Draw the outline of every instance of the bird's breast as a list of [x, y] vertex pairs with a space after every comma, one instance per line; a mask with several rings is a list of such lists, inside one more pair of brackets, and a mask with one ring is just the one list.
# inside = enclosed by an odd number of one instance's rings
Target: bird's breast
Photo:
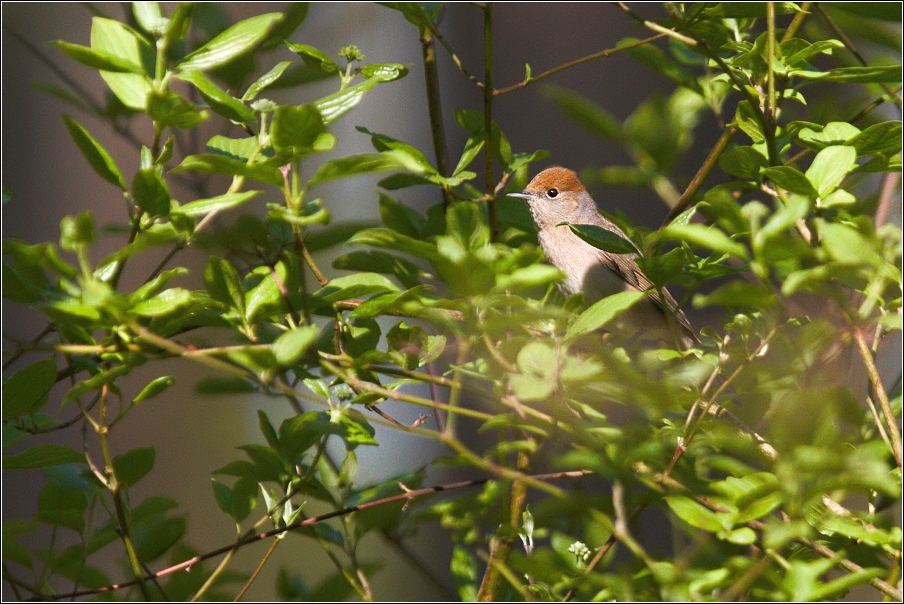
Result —
[[585, 303], [589, 304], [609, 295], [631, 288], [621, 277], [603, 263], [603, 257], [600, 251], [573, 234], [567, 226], [541, 230], [538, 235], [539, 242], [549, 262], [566, 276], [560, 284], [560, 288], [569, 295], [584, 291]]

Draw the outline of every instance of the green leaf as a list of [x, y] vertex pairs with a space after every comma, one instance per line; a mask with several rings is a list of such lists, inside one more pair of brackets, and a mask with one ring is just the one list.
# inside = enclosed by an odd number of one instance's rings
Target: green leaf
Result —
[[2, 458], [2, 470], [28, 469], [75, 463], [85, 463], [84, 454], [63, 446], [45, 443], [29, 449], [17, 455]]
[[745, 281], [735, 280], [723, 285], [708, 295], [698, 294], [694, 296], [693, 303], [694, 307], [701, 307], [717, 305], [729, 308], [749, 307], [764, 308], [771, 306], [775, 301], [775, 295], [770, 288], [764, 285]]
[[280, 106], [274, 113], [271, 128], [271, 139], [274, 149], [279, 150], [292, 148], [307, 149], [311, 148], [320, 135], [324, 132], [324, 126], [326, 122], [315, 105], [307, 104], [298, 106]]
[[111, 72], [144, 74], [143, 67], [128, 60], [111, 53], [59, 40], [50, 43], [77, 61], [94, 68]]
[[217, 301], [236, 311], [240, 317], [245, 317], [245, 295], [242, 280], [235, 269], [228, 261], [217, 257], [211, 257], [205, 269], [204, 275], [205, 285], [210, 296]]
[[323, 119], [323, 124], [330, 124], [356, 106], [363, 98], [365, 94], [378, 84], [387, 80], [383, 77], [375, 76], [368, 79], [355, 85], [322, 98], [313, 103], [320, 112]]
[[424, 225], [424, 220], [418, 213], [404, 205], [388, 195], [380, 193], [379, 208], [381, 219], [385, 226], [405, 236], [416, 238], [420, 238], [422, 229]]
[[92, 49], [99, 52], [112, 54], [129, 63], [141, 66], [144, 74], [128, 73], [119, 73], [101, 70], [100, 74], [115, 95], [126, 107], [136, 110], [144, 110], [147, 105], [147, 96], [153, 89], [150, 78], [155, 68], [155, 51], [142, 35], [124, 24], [117, 21], [100, 17], [93, 17], [90, 37]]
[[188, 155], [180, 165], [169, 172], [176, 173], [188, 171], [204, 173], [223, 174], [233, 176], [243, 176], [281, 188], [285, 185], [283, 176], [278, 167], [261, 164], [253, 164], [247, 165], [246, 162], [218, 155], [208, 154]]
[[545, 86], [543, 90], [544, 95], [551, 99], [570, 119], [601, 140], [621, 140], [623, 136], [621, 123], [617, 120], [603, 108], [580, 94], [563, 88], [552, 86]]
[[144, 212], [153, 217], [170, 215], [170, 195], [168, 187], [157, 166], [138, 170], [132, 182], [132, 192], [135, 202]]
[[711, 532], [719, 532], [723, 527], [716, 514], [690, 498], [682, 496], [666, 496], [665, 500], [672, 512], [682, 520], [694, 527]]
[[352, 450], [360, 445], [379, 446], [378, 440], [374, 440], [375, 430], [361, 413], [355, 409], [345, 408], [337, 420], [334, 413], [332, 421], [339, 426], [339, 434], [345, 442], [347, 450]]
[[63, 114], [62, 118], [71, 136], [82, 153], [92, 167], [103, 179], [112, 184], [120, 187], [124, 192], [126, 189], [126, 183], [112, 156], [89, 134], [87, 130], [67, 114]]
[[661, 230], [662, 238], [681, 241], [711, 249], [717, 252], [726, 253], [745, 260], [748, 256], [747, 250], [743, 245], [732, 240], [722, 231], [716, 227], [693, 223], [681, 225], [673, 223]]
[[884, 262], [876, 252], [872, 243], [854, 228], [845, 224], [833, 223], [822, 220], [816, 220], [819, 234], [823, 242], [823, 248], [831, 259], [842, 264], [852, 266], [860, 265], [874, 267], [879, 266]]
[[316, 292], [315, 297], [321, 298], [326, 302], [331, 303], [343, 300], [378, 294], [391, 293], [396, 293], [400, 291], [398, 287], [384, 276], [376, 273], [360, 273], [332, 279], [329, 284]]
[[479, 583], [478, 566], [477, 560], [475, 556], [463, 546], [457, 544], [453, 550], [453, 554], [450, 566], [450, 571], [457, 590], [463, 601], [477, 601]]
[[727, 173], [741, 178], [753, 180], [758, 178], [760, 171], [768, 166], [768, 159], [759, 151], [749, 146], [739, 146], [722, 153], [719, 158], [718, 162], [721, 169]]
[[788, 166], [778, 166], [765, 169], [762, 173], [763, 178], [770, 180], [777, 186], [790, 192], [800, 194], [810, 199], [814, 199], [819, 195], [806, 175], [795, 168]]
[[782, 62], [789, 67], [793, 67], [799, 63], [806, 61], [820, 53], [829, 54], [836, 48], [843, 48], [844, 44], [837, 40], [832, 39], [828, 40], [821, 40], [808, 45], [801, 49], [784, 58]]
[[271, 50], [276, 48], [283, 44], [288, 36], [295, 32], [299, 26], [306, 18], [309, 6], [309, 2], [293, 2], [289, 6], [283, 13], [283, 17], [270, 31], [266, 39], [260, 47], [264, 50]]
[[807, 79], [840, 83], [896, 83], [901, 81], [901, 65], [886, 65], [871, 67], [847, 67], [832, 69], [825, 71], [790, 70], [789, 75]]
[[735, 120], [738, 127], [753, 140], [754, 143], [760, 143], [765, 141], [765, 136], [762, 131], [762, 127], [756, 110], [746, 100], [738, 103], [736, 111]]
[[167, 25], [167, 21], [158, 2], [132, 2], [132, 11], [136, 21], [139, 26], [146, 33], [159, 36], [163, 34]]
[[195, 389], [199, 394], [208, 395], [249, 394], [257, 391], [253, 384], [242, 378], [235, 377], [223, 378], [212, 378], [204, 378], [198, 382]]
[[378, 228], [360, 230], [348, 240], [347, 245], [368, 245], [396, 250], [432, 261], [436, 261], [440, 257], [436, 245], [400, 234], [390, 229]]
[[391, 9], [399, 11], [402, 13], [406, 20], [420, 28], [431, 28], [433, 25], [433, 17], [428, 13], [427, 8], [430, 4], [426, 3], [404, 2], [380, 2], [379, 4]]
[[[766, 6], [761, 2], [722, 2], [712, 5], [707, 4], [700, 14], [703, 17], [710, 19], [741, 18], [753, 18], [766, 16]], [[797, 13], [802, 12], [801, 8], [792, 2], [775, 2], [775, 8], [776, 14]]]
[[184, 129], [191, 129], [208, 118], [207, 112], [200, 110], [191, 102], [175, 92], [169, 90], [161, 92], [155, 90], [149, 92], [146, 98], [148, 115], [161, 127], [172, 126]]
[[60, 223], [60, 247], [69, 251], [75, 251], [82, 247], [94, 245], [95, 239], [94, 220], [92, 214], [87, 211], [79, 213], [76, 217], [68, 216], [64, 217]]
[[325, 72], [334, 72], [338, 73], [339, 67], [335, 60], [315, 47], [304, 44], [286, 43], [287, 48], [300, 56], [306, 65], [315, 67]]
[[34, 522], [28, 521], [8, 521], [3, 523], [2, 528], [2, 559], [5, 561], [12, 561], [22, 565], [29, 569], [33, 569], [33, 565], [29, 549], [17, 542], [17, 536], [29, 533], [34, 533], [38, 527]]
[[9, 420], [22, 415], [29, 415], [37, 412], [46, 405], [50, 391], [56, 382], [57, 374], [56, 362], [48, 359], [36, 362], [18, 371], [8, 380], [3, 385], [3, 393], [2, 416], [3, 420]]
[[360, 72], [363, 77], [368, 78], [373, 77], [385, 82], [396, 80], [406, 76], [408, 72], [407, 66], [399, 64], [369, 64], [361, 67]]
[[266, 38], [272, 26], [283, 18], [282, 13], [269, 13], [246, 19], [232, 26], [200, 48], [191, 53], [178, 64], [178, 68], [183, 71], [194, 69], [203, 71], [226, 64], [233, 59], [251, 50]]
[[806, 172], [806, 177], [817, 191], [819, 197], [823, 197], [834, 191], [855, 165], [857, 152], [852, 146], [830, 146], [818, 152], [811, 165]]
[[214, 212], [221, 212], [241, 205], [259, 195], [262, 192], [254, 190], [237, 193], [229, 193], [210, 198], [197, 200], [186, 204], [179, 207], [177, 211], [182, 214], [190, 216], [205, 216]]
[[[702, 95], [702, 89], [694, 72], [682, 66], [671, 58], [658, 48], [649, 44], [629, 48], [627, 52], [636, 60], [679, 86], [687, 88]], [[639, 41], [635, 38], [628, 37], [619, 41], [618, 46], [624, 46]]]
[[189, 305], [193, 301], [192, 292], [181, 288], [171, 288], [161, 292], [155, 296], [137, 304], [131, 309], [137, 316], [156, 317], [172, 313], [181, 308]]
[[647, 295], [643, 292], [631, 291], [625, 291], [608, 296], [598, 301], [582, 312], [566, 331], [566, 338], [570, 339], [599, 329], [632, 306]]
[[255, 99], [260, 92], [274, 83], [281, 77], [287, 68], [293, 64], [291, 61], [282, 61], [275, 66], [269, 71], [249, 86], [241, 100], [246, 102]]
[[900, 152], [902, 148], [902, 121], [887, 121], [869, 127], [851, 139], [848, 143], [856, 149], [858, 156], [877, 155], [891, 156]]
[[293, 365], [301, 359], [307, 351], [317, 340], [320, 334], [320, 329], [315, 325], [308, 325], [292, 329], [284, 333], [273, 343], [272, 350], [277, 362], [281, 366], [289, 366]]
[[117, 479], [127, 487], [131, 487], [143, 477], [150, 472], [153, 467], [155, 460], [155, 451], [154, 447], [141, 448], [134, 449], [122, 454], [118, 455], [113, 458], [113, 468]]
[[62, 401], [61, 407], [64, 408], [73, 400], [85, 393], [93, 390], [97, 390], [108, 384], [112, 383], [120, 377], [129, 373], [132, 369], [143, 361], [140, 361], [133, 365], [118, 365], [106, 370], [100, 371], [88, 379], [78, 382], [68, 390]]
[[137, 404], [155, 397], [162, 393], [174, 384], [173, 378], [169, 376], [162, 376], [153, 380], [145, 386], [137, 396], [132, 400], [133, 404]]
[[88, 505], [88, 501], [85, 492], [79, 489], [50, 483], [44, 486], [38, 495], [38, 510], [35, 516], [36, 520], [45, 524], [68, 528], [79, 534], [83, 533], [85, 524], [84, 513]]
[[832, 145], [844, 145], [860, 134], [860, 130], [851, 124], [844, 122], [831, 122], [823, 127], [817, 124], [809, 124], [805, 122], [792, 122], [789, 126], [789, 133], [794, 125], [804, 126], [793, 130], [801, 145], [817, 151]]
[[315, 445], [326, 432], [323, 427], [329, 423], [329, 416], [326, 412], [310, 411], [285, 420], [279, 428], [279, 440], [282, 451], [283, 457], [294, 465], [306, 451]]
[[175, 75], [179, 79], [193, 84], [210, 108], [216, 113], [234, 122], [246, 124], [253, 122], [255, 118], [253, 111], [240, 100], [230, 95], [218, 86], [199, 70], [191, 69]]
[[394, 153], [366, 153], [348, 156], [327, 161], [322, 164], [308, 183], [309, 186], [336, 179], [361, 174], [408, 168]]
[[79, 96], [62, 86], [49, 82], [35, 80], [29, 81], [29, 86], [37, 90], [46, 92], [79, 109], [86, 112], [90, 112], [94, 110]]
[[578, 224], [562, 223], [556, 227], [566, 226], [575, 234], [583, 240], [593, 246], [601, 250], [617, 254], [637, 254], [638, 252], [635, 246], [629, 241], [610, 230], [597, 225], [587, 224]]
[[219, 508], [226, 514], [231, 517], [235, 518], [232, 491], [228, 486], [220, 482], [215, 479], [211, 478], [211, 483], [215, 497], [216, 502]]

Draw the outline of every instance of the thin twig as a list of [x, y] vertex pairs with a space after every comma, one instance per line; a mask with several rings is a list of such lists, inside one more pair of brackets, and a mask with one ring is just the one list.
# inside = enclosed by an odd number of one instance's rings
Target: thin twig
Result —
[[496, 241], [498, 237], [498, 220], [495, 199], [492, 195], [494, 185], [492, 141], [493, 125], [493, 54], [492, 19], [493, 6], [491, 2], [487, 2], [483, 9], [484, 15], [484, 39], [485, 51], [484, 55], [485, 69], [483, 95], [484, 138], [485, 180], [485, 194], [490, 197], [487, 202], [488, 217], [491, 241]]
[[887, 431], [892, 443], [892, 448], [898, 469], [904, 469], [904, 453], [902, 453], [902, 437], [879, 371], [877, 367], [871, 350], [862, 333], [859, 329], [853, 328], [853, 335], [870, 378], [871, 384], [877, 396], [884, 418]]
[[879, 203], [875, 214], [874, 221], [875, 226], [878, 227], [885, 224], [890, 213], [892, 203], [895, 197], [900, 179], [900, 172], [892, 172], [887, 174], [884, 180]]
[[688, 207], [705, 180], [717, 163], [718, 159], [729, 143], [737, 131], [736, 126], [727, 126], [696, 174], [684, 192], [673, 207], [664, 221], [662, 226], [666, 226], [670, 223]]
[[234, 599], [233, 602], [239, 602], [259, 574], [263, 567], [270, 557], [280, 541], [279, 539], [274, 539], [260, 562], [248, 580]]
[[[813, 3], [814, 10], [819, 13], [845, 46], [854, 56], [862, 66], [867, 67], [868, 63], [856, 48], [853, 43], [829, 14], [824, 11], [820, 3]], [[902, 109], [902, 99], [893, 93], [889, 85], [885, 83], [880, 83], [881, 87], [890, 95], [894, 97], [894, 101], [898, 108]]]
[[625, 4], [621, 2], [615, 2], [615, 4], [642, 25], [650, 30], [659, 32], [664, 35], [671, 37], [689, 46], [698, 46], [700, 41], [679, 33], [675, 30], [666, 28], [654, 22], [645, 19], [633, 11]]
[[[446, 139], [442, 117], [441, 100], [438, 71], [436, 61], [435, 39], [431, 31], [427, 28], [420, 28], [420, 38], [425, 76], [425, 81], [432, 138], [437, 165], [437, 169], [441, 176], [446, 177], [450, 176]], [[444, 186], [442, 192], [444, 208], [448, 208], [452, 201], [452, 196]]]
[[464, 75], [476, 86], [481, 89], [486, 88], [485, 84], [481, 82], [466, 69], [460, 59], [435, 25], [431, 23], [430, 31], [446, 50], [460, 72]]
[[781, 42], [783, 43], [793, 38], [805, 19], [810, 14], [809, 12], [812, 2], [805, 2], [800, 7], [801, 11], [795, 15], [782, 37]]
[[[179, 563], [142, 578], [146, 581], [165, 576], [190, 568], [202, 561], [225, 554], [238, 545], [240, 547], [294, 530], [355, 512], [400, 501], [411, 500], [431, 494], [448, 491], [482, 486], [494, 478], [486, 478], [447, 484], [406, 491], [401, 494], [387, 497], [334, 511], [315, 517], [310, 518], [285, 526], [254, 535], [236, 544], [230, 544], [191, 558]], [[59, 600], [71, 597], [78, 597], [105, 593], [136, 585], [138, 580], [126, 582], [73, 593], [59, 594], [37, 594], [34, 599]], [[534, 475], [530, 477], [535, 480], [552, 480], [583, 477], [592, 473], [586, 470], [578, 470]]]
[[645, 45], [669, 35], [665, 33], [659, 33], [657, 35], [631, 43], [597, 52], [550, 69], [536, 76], [532, 76], [527, 78], [522, 82], [499, 89], [493, 91], [493, 96], [499, 96], [520, 89], [535, 83], [540, 80], [559, 72], [589, 61], [610, 56], [618, 52]]
[[[876, 99], [845, 121], [852, 124], [861, 119], [888, 100], [885, 95]], [[785, 164], [786, 165], [791, 166], [804, 157], [813, 151], [813, 149], [805, 148], [789, 159]], [[893, 89], [893, 93], [900, 91], [904, 85], [899, 85]]]
[[[718, 513], [733, 513], [733, 511], [707, 497], [696, 495], [687, 487], [671, 477], [656, 473], [642, 462], [634, 463], [634, 469], [641, 478], [647, 478], [643, 482], [648, 486], [657, 490], [670, 490], [677, 491], [692, 498], [699, 503], [711, 510]], [[820, 543], [803, 537], [795, 537], [794, 540], [822, 556], [831, 560], [846, 570], [851, 573], [861, 573], [865, 570], [860, 566]], [[904, 595], [901, 590], [878, 578], [870, 578], [869, 583], [887, 595], [900, 601]], [[765, 523], [757, 520], [753, 520], [745, 523], [747, 527], [761, 533], [767, 528]]]
[[[715, 393], [704, 402], [700, 402], [699, 407], [703, 410], [696, 416], [692, 411], [688, 418], [688, 422], [684, 437], [680, 438], [675, 451], [663, 475], [668, 476], [689, 445], [704, 415], [710, 413], [716, 403], [717, 398], [727, 389], [744, 368], [765, 350], [771, 340], [778, 332], [778, 326], [774, 326], [753, 353], [744, 358], [731, 375], [723, 381]], [[777, 453], [771, 445], [754, 432], [750, 431], [757, 441], [758, 447], [762, 452], [772, 459], [777, 459]], [[711, 384], [713, 380], [708, 380], [707, 387]], [[701, 399], [706, 394], [704, 389]], [[720, 410], [719, 414], [728, 413]], [[695, 407], [699, 406], [695, 403]]]

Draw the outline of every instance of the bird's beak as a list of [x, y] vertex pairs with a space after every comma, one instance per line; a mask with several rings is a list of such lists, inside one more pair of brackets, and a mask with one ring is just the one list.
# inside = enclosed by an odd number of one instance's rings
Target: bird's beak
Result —
[[526, 200], [531, 199], [532, 196], [528, 194], [524, 193], [508, 193], [507, 196], [512, 197], [525, 199]]

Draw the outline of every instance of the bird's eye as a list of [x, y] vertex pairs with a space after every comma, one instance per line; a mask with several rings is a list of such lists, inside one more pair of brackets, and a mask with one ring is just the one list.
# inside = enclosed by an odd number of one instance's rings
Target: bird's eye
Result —
[[559, 192], [556, 188], [552, 188], [547, 191], [548, 198], [556, 198], [559, 193]]

